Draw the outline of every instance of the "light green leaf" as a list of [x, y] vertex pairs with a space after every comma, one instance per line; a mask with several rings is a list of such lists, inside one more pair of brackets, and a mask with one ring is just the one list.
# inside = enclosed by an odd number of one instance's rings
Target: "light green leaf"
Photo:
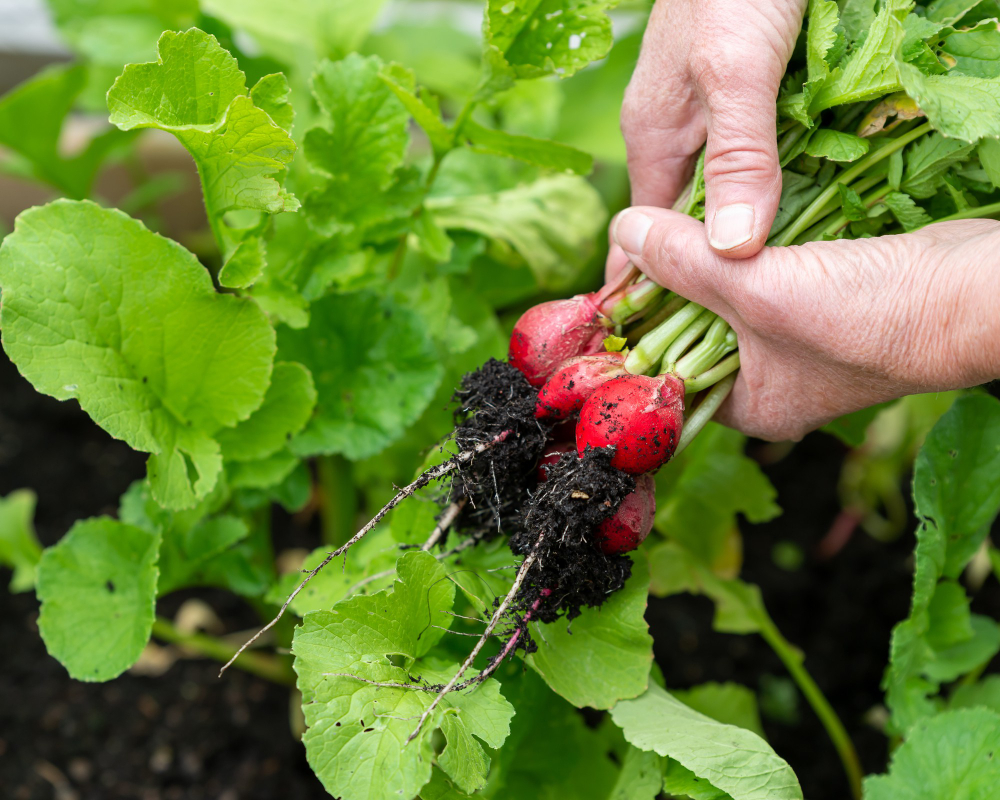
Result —
[[[116, 147], [120, 147], [134, 137], [115, 130], [110, 130], [94, 136], [80, 153], [66, 157], [60, 151], [59, 142], [64, 121], [72, 109], [85, 83], [87, 71], [82, 65], [49, 67], [0, 97], [0, 144], [25, 160], [24, 171], [33, 178], [46, 182], [72, 198], [82, 198], [89, 194], [95, 177], [103, 162]], [[9, 163], [2, 166], [9, 170], [15, 165]]]
[[613, 41], [611, 21], [604, 11], [615, 4], [614, 0], [599, 0], [586, 4], [572, 0], [488, 0], [483, 26], [484, 58], [488, 87], [508, 87], [510, 82], [501, 80], [501, 76], [521, 78], [536, 78], [552, 74], [569, 77], [591, 62], [604, 57], [611, 48]]
[[934, 0], [927, 4], [926, 13], [928, 19], [943, 25], [951, 25], [957, 22], [971, 10], [981, 4], [984, 0]]
[[577, 707], [610, 708], [620, 699], [639, 696], [646, 688], [652, 659], [652, 641], [644, 616], [649, 586], [649, 569], [644, 557], [636, 557], [632, 574], [623, 589], [613, 595], [600, 607], [585, 609], [580, 616], [568, 623], [564, 619], [545, 625], [531, 624], [532, 635], [539, 649], [527, 659], [555, 692]]
[[940, 46], [942, 58], [950, 68], [950, 73], [988, 79], [1000, 77], [1000, 31], [995, 20], [969, 30], [962, 30], [950, 32], [943, 38]]
[[309, 328], [301, 330], [282, 328], [279, 334], [279, 351], [282, 358], [299, 362], [311, 370], [319, 397], [315, 414], [304, 430], [290, 442], [291, 451], [299, 455], [342, 453], [352, 460], [374, 455], [399, 438], [427, 407], [443, 377], [443, 367], [420, 318], [412, 310], [367, 292], [329, 296], [312, 304]]
[[839, 162], [850, 162], [859, 158], [868, 152], [869, 146], [868, 140], [852, 134], [825, 128], [821, 128], [810, 138], [804, 152], [808, 155]]
[[[121, 129], [156, 128], [173, 133], [192, 155], [201, 177], [209, 216], [220, 217], [231, 209], [253, 209], [274, 213], [297, 210], [299, 202], [280, 185], [296, 147], [288, 133], [248, 96], [244, 77], [235, 59], [210, 35], [194, 28], [184, 33], [167, 32], [158, 40], [158, 62], [129, 65], [108, 92], [109, 120]], [[274, 88], [257, 93], [273, 108]]]
[[286, 77], [281, 72], [264, 76], [250, 89], [250, 96], [255, 106], [264, 111], [281, 128], [290, 133], [294, 120], [294, 111], [289, 99], [291, 91]]
[[691, 709], [654, 684], [639, 698], [619, 702], [611, 711], [612, 719], [623, 731], [627, 740], [636, 747], [670, 757], [695, 774], [731, 796], [735, 800], [802, 800], [802, 791], [792, 770], [759, 736], [745, 729], [717, 722]]
[[876, 17], [875, 0], [842, 0], [841, 4], [840, 22], [849, 41], [853, 42], [868, 31], [874, 23]]
[[292, 646], [308, 729], [303, 738], [309, 762], [329, 793], [347, 800], [376, 800], [414, 796], [430, 779], [434, 753], [431, 746], [434, 730], [442, 726], [448, 744], [437, 762], [462, 789], [473, 790], [483, 786], [490, 761], [474, 737], [496, 749], [506, 740], [513, 709], [499, 693], [499, 685], [491, 678], [471, 694], [455, 693], [445, 698], [415, 741], [400, 748], [415, 726], [415, 720], [435, 699], [432, 692], [374, 686], [336, 672], [384, 682], [411, 683], [426, 676], [432, 682], [453, 674], [457, 665], [415, 662], [443, 636], [456, 589], [446, 578], [445, 568], [427, 552], [406, 553], [397, 563], [398, 578], [392, 589], [370, 596], [355, 597], [337, 604], [332, 610], [310, 612], [296, 631]]
[[945, 181], [945, 175], [950, 168], [966, 161], [975, 145], [947, 138], [937, 133], [921, 138], [907, 149], [905, 156], [905, 165], [901, 186], [902, 191], [915, 198], [924, 199], [933, 196]]
[[317, 396], [311, 373], [299, 363], [277, 362], [273, 368], [270, 385], [259, 408], [247, 419], [232, 428], [221, 430], [217, 437], [221, 447], [223, 456], [226, 460], [245, 461], [263, 459], [276, 453], [286, 445], [287, 441], [304, 428], [316, 403]]
[[844, 215], [848, 220], [855, 221], [861, 221], [867, 218], [868, 210], [855, 190], [845, 184], [842, 183], [837, 186], [842, 204], [842, 208]]
[[987, 138], [982, 140], [977, 147], [977, 153], [979, 157], [980, 163], [994, 187], [1000, 187], [1000, 140]]
[[382, 67], [379, 76], [393, 92], [416, 122], [423, 129], [431, 143], [435, 153], [443, 154], [451, 149], [454, 137], [451, 131], [442, 120], [439, 110], [432, 108], [418, 95], [413, 70], [398, 64], [390, 64]]
[[807, 57], [807, 82], [815, 86], [829, 75], [830, 65], [827, 60], [827, 55], [833, 47], [837, 38], [837, 26], [839, 22], [839, 10], [836, 0], [810, 0], [808, 6]]
[[463, 127], [463, 134], [469, 141], [473, 150], [516, 159], [552, 170], [572, 172], [581, 175], [587, 175], [593, 168], [593, 158], [588, 154], [569, 146], [548, 140], [512, 134], [499, 130], [485, 127], [471, 120]]
[[[984, 395], [961, 397], [930, 432], [917, 458], [914, 479], [915, 509], [920, 523], [917, 532], [913, 601], [909, 617], [894, 628], [891, 644], [890, 663], [885, 682], [894, 731], [905, 732], [934, 711], [926, 697], [937, 688], [937, 680], [951, 680], [986, 659], [1000, 646], [996, 625], [970, 618], [970, 628], [963, 628], [962, 614], [968, 611], [961, 597], [956, 597], [957, 583], [941, 583], [942, 578], [955, 580], [980, 546], [1000, 508], [1000, 486], [994, 479], [1000, 466], [1000, 401]], [[936, 598], [940, 586], [948, 587]], [[960, 624], [955, 623], [956, 608]]]
[[705, 780], [700, 778], [673, 759], [667, 759], [667, 765], [664, 772], [663, 791], [672, 796], [692, 798], [690, 800], [732, 800], [729, 794], [717, 788]]
[[446, 229], [465, 229], [507, 244], [525, 260], [543, 287], [552, 289], [564, 287], [575, 278], [593, 250], [595, 237], [606, 222], [606, 212], [599, 194], [586, 180], [574, 176], [562, 175], [543, 178], [530, 184], [490, 194], [432, 198], [427, 203], [439, 225]]
[[274, 488], [288, 478], [298, 465], [302, 463], [300, 459], [286, 450], [282, 450], [269, 456], [254, 460], [233, 462], [227, 465], [226, 472], [229, 485], [234, 489], [269, 489]]
[[263, 242], [257, 236], [252, 236], [240, 242], [226, 260], [219, 272], [218, 279], [220, 285], [227, 288], [244, 289], [255, 283], [260, 277], [265, 267], [265, 254]]
[[808, 109], [812, 114], [839, 105], [871, 99], [898, 90], [900, 86], [899, 68], [896, 63], [895, 54], [903, 39], [904, 32], [902, 22], [906, 15], [910, 4], [909, 0], [887, 0], [875, 19], [862, 45], [833, 70], [816, 91]]
[[459, 790], [441, 769], [433, 769], [430, 782], [420, 790], [420, 800], [474, 800], [471, 796]]
[[734, 683], [722, 683], [708, 682], [694, 687], [688, 690], [675, 690], [671, 693], [678, 700], [701, 714], [722, 723], [748, 729], [764, 739], [765, 735], [759, 714], [756, 695], [748, 687]]
[[616, 783], [607, 800], [654, 800], [660, 794], [663, 784], [664, 759], [652, 752], [644, 751], [629, 745]]
[[154, 497], [167, 508], [190, 507], [214, 487], [222, 466], [219, 444], [213, 437], [220, 430], [247, 418], [262, 402], [270, 378], [275, 334], [254, 301], [215, 293], [210, 276], [194, 256], [175, 242], [158, 236], [120, 212], [103, 209], [93, 203], [61, 200], [23, 212], [0, 248], [0, 283], [4, 298], [0, 316], [5, 351], [37, 390], [61, 400], [75, 398], [99, 426], [136, 449], [153, 454], [148, 465]]
[[37, 498], [34, 492], [28, 489], [14, 490], [5, 497], [0, 497], [0, 565], [11, 568], [13, 573], [8, 589], [13, 593], [28, 591], [35, 586], [36, 570], [42, 551], [33, 527], [34, 512]]
[[958, 686], [949, 699], [949, 708], [963, 708], [984, 707], [1000, 713], [1000, 675], [993, 674], [985, 677], [976, 683]]
[[671, 462], [657, 474], [657, 508], [655, 520], [656, 529], [682, 543], [707, 564], [714, 564], [724, 556], [729, 535], [736, 525], [738, 514], [757, 524], [779, 516], [780, 510], [775, 501], [778, 494], [758, 465], [744, 454], [745, 438], [737, 432], [719, 425], [710, 425], [679, 458]]
[[222, 515], [201, 520], [189, 528], [181, 525], [172, 525], [163, 532], [159, 563], [160, 573], [157, 592], [162, 595], [181, 588], [201, 583], [200, 572], [208, 561], [247, 537], [249, 533], [246, 523], [237, 517], [230, 515]]
[[900, 63], [899, 71], [904, 89], [918, 104], [935, 130], [946, 136], [972, 143], [984, 137], [1000, 137], [1000, 78], [987, 79], [956, 75], [925, 75], [912, 65]]
[[882, 200], [907, 232], [918, 229], [933, 222], [932, 218], [908, 195], [901, 192], [889, 192]]
[[158, 571], [159, 536], [106, 517], [78, 521], [59, 543], [45, 550], [39, 563], [37, 592], [42, 605], [37, 624], [48, 651], [64, 665], [71, 676], [82, 681], [106, 681], [119, 675], [137, 660], [148, 641], [153, 621]]
[[1000, 760], [997, 756], [997, 744], [1000, 740], [1000, 714], [983, 708], [947, 711], [919, 723], [912, 729], [904, 742], [893, 754], [888, 774], [867, 777], [864, 782], [864, 800], [991, 800], [1000, 784]]

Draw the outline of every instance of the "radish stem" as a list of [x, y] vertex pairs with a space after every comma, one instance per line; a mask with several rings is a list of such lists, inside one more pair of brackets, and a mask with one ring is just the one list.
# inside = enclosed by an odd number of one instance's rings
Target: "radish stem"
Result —
[[740, 357], [737, 351], [721, 361], [711, 368], [693, 378], [685, 380], [685, 388], [688, 394], [693, 394], [708, 388], [737, 370], [740, 365]]
[[690, 302], [643, 337], [626, 357], [625, 368], [630, 374], [644, 374], [660, 361], [665, 350], [704, 309], [696, 303]]
[[703, 399], [684, 422], [679, 440], [673, 455], [674, 458], [687, 447], [714, 415], [729, 394], [736, 379], [736, 374], [730, 374], [714, 385]]
[[713, 323], [718, 318], [713, 312], [705, 310], [695, 319], [667, 349], [664, 354], [661, 371], [668, 371], [670, 366], [674, 364], [698, 339]]

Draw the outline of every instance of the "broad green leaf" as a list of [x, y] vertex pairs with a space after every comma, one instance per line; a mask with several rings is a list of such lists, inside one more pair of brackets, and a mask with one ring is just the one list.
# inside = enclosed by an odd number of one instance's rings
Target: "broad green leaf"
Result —
[[867, 218], [868, 213], [868, 209], [864, 204], [857, 192], [845, 184], [842, 183], [837, 185], [841, 200], [843, 213], [846, 218], [851, 221], [861, 221]]
[[810, 0], [808, 6], [808, 23], [806, 57], [808, 82], [816, 85], [830, 74], [830, 66], [827, 56], [835, 44], [837, 37], [836, 28], [839, 22], [839, 10], [836, 0]]
[[162, 595], [180, 588], [201, 583], [200, 572], [208, 561], [248, 536], [248, 528], [244, 521], [232, 515], [221, 515], [202, 520], [191, 527], [172, 526], [164, 532], [160, 551], [158, 593]]
[[295, 469], [302, 462], [298, 457], [286, 450], [280, 450], [274, 454], [258, 459], [243, 461], [238, 461], [227, 464], [226, 473], [229, 484], [233, 489], [270, 489], [283, 482]]
[[949, 67], [950, 73], [988, 79], [1000, 77], [1000, 32], [995, 21], [969, 30], [959, 30], [950, 33], [943, 38], [940, 46], [942, 58]]
[[648, 566], [644, 557], [637, 557], [633, 566], [633, 573], [623, 589], [613, 595], [601, 607], [585, 609], [580, 616], [568, 623], [564, 619], [545, 625], [533, 624], [530, 629], [539, 649], [527, 659], [555, 692], [577, 707], [610, 708], [620, 699], [639, 696], [646, 689], [652, 658], [652, 640], [644, 617], [649, 586]]
[[977, 153], [979, 157], [980, 163], [987, 174], [994, 187], [1000, 187], [1000, 140], [987, 138], [981, 141], [977, 148]]
[[[800, 174], [790, 170], [782, 169], [782, 191], [776, 216], [769, 235], [774, 236], [779, 233], [791, 223], [820, 193], [825, 188], [826, 176], [822, 171], [815, 177]], [[831, 171], [836, 165], [830, 164]]]
[[868, 31], [875, 21], [876, 16], [875, 5], [875, 0], [841, 0], [840, 22], [849, 41], [854, 42], [862, 35], [866, 35]]
[[927, 4], [926, 13], [928, 19], [943, 25], [951, 25], [957, 22], [971, 10], [981, 4], [984, 0], [934, 0]]
[[887, 0], [869, 30], [863, 44], [835, 68], [816, 91], [809, 107], [810, 112], [815, 113], [834, 106], [871, 99], [900, 89], [900, 68], [896, 63], [895, 54], [902, 41], [904, 32], [902, 22], [908, 12], [909, 0]]
[[663, 782], [663, 791], [671, 796], [692, 798], [690, 800], [733, 800], [728, 794], [702, 779], [673, 759], [667, 759], [667, 765], [664, 771]]
[[28, 489], [14, 490], [5, 497], [0, 497], [0, 565], [11, 568], [13, 573], [8, 589], [13, 593], [28, 591], [35, 586], [37, 565], [42, 553], [33, 525], [34, 512], [37, 498], [34, 492]]
[[763, 739], [765, 735], [759, 714], [756, 696], [753, 691], [742, 685], [734, 683], [719, 683], [709, 682], [694, 687], [688, 690], [674, 690], [672, 693], [675, 698], [696, 711], [719, 722], [744, 728], [755, 733]]
[[422, 319], [411, 310], [367, 292], [329, 296], [312, 304], [309, 328], [298, 330], [282, 328], [278, 335], [281, 358], [299, 362], [311, 370], [318, 394], [317, 408], [307, 427], [290, 442], [291, 451], [301, 456], [340, 453], [353, 460], [374, 455], [399, 438], [427, 407], [444, 373]]
[[988, 659], [1000, 644], [996, 624], [973, 617], [968, 619], [969, 628], [963, 628], [968, 610], [962, 598], [955, 595], [958, 584], [941, 579], [955, 580], [980, 546], [1000, 508], [1000, 485], [994, 480], [1000, 465], [1000, 401], [983, 395], [961, 397], [930, 432], [917, 458], [914, 479], [915, 510], [920, 522], [917, 532], [913, 599], [909, 617], [895, 627], [891, 642], [890, 663], [885, 682], [894, 731], [905, 732], [934, 711], [927, 698], [941, 680], [951, 680]]
[[37, 594], [41, 602], [38, 626], [49, 653], [62, 663], [72, 677], [82, 681], [106, 681], [119, 675], [137, 661], [148, 640], [153, 622], [158, 570], [159, 535], [105, 517], [78, 521], [59, 543], [45, 550], [38, 566]]
[[984, 707], [1000, 713], [1000, 675], [995, 674], [986, 676], [976, 683], [959, 685], [949, 698], [949, 708], [961, 708]]
[[434, 768], [430, 782], [420, 790], [420, 800], [473, 800], [473, 797], [458, 789], [442, 770]]
[[218, 279], [221, 286], [228, 288], [244, 289], [249, 287], [259, 279], [265, 267], [265, 254], [263, 242], [257, 236], [252, 236], [240, 242], [226, 260], [219, 272]]
[[581, 175], [587, 175], [593, 168], [593, 158], [588, 154], [569, 146], [548, 140], [514, 134], [482, 126], [471, 120], [463, 127], [463, 136], [468, 139], [473, 150], [516, 159], [552, 170], [572, 172]]
[[803, 151], [808, 155], [839, 162], [851, 162], [866, 154], [869, 148], [868, 140], [855, 135], [830, 129], [820, 128], [810, 138]]
[[167, 508], [190, 507], [214, 487], [221, 470], [221, 452], [214, 435], [222, 428], [235, 425], [260, 406], [270, 379], [275, 333], [254, 301], [215, 293], [210, 276], [193, 255], [175, 242], [158, 236], [120, 212], [103, 209], [93, 203], [61, 200], [23, 212], [0, 248], [0, 283], [4, 299], [0, 317], [5, 351], [37, 390], [61, 400], [75, 398], [99, 426], [134, 448], [152, 454], [148, 466], [154, 497]]
[[655, 800], [663, 787], [664, 759], [652, 752], [645, 751], [630, 746], [627, 751], [616, 783], [607, 800]]
[[509, 87], [511, 78], [536, 78], [554, 74], [564, 78], [572, 75], [591, 62], [604, 57], [611, 48], [613, 41], [611, 21], [605, 13], [615, 0], [599, 0], [585, 5], [575, 0], [488, 0], [483, 25], [484, 55], [488, 87]]
[[[233, 209], [252, 209], [273, 213], [296, 210], [300, 204], [280, 183], [296, 149], [290, 135], [263, 110], [253, 103], [235, 59], [210, 35], [195, 28], [183, 33], [167, 32], [158, 40], [158, 61], [129, 65], [107, 93], [111, 122], [123, 130], [157, 128], [172, 133], [191, 152], [201, 176], [208, 216], [216, 218]], [[273, 91], [257, 92], [262, 101], [273, 108]]]
[[612, 720], [623, 730], [626, 739], [636, 747], [669, 757], [736, 800], [802, 800], [802, 791], [792, 770], [759, 736], [742, 728], [717, 722], [693, 710], [654, 684], [639, 698], [619, 702], [611, 711]]
[[1000, 760], [997, 756], [997, 745], [1000, 740], [1000, 714], [983, 708], [947, 711], [916, 724], [903, 743], [893, 754], [888, 774], [867, 777], [864, 782], [864, 800], [991, 800], [1000, 784]]
[[906, 91], [919, 105], [936, 131], [946, 136], [967, 142], [973, 143], [984, 137], [1000, 137], [1000, 78], [985, 79], [958, 75], [925, 75], [912, 65], [901, 63], [899, 68], [902, 84]]
[[912, 231], [934, 222], [929, 214], [922, 208], [907, 194], [900, 192], [889, 192], [882, 200], [906, 231]]
[[[27, 175], [50, 184], [70, 197], [81, 198], [90, 194], [93, 181], [103, 162], [114, 148], [122, 146], [134, 137], [116, 130], [110, 130], [94, 136], [81, 152], [72, 156], [64, 156], [60, 151], [59, 142], [63, 124], [85, 84], [87, 72], [82, 65], [50, 67], [0, 97], [0, 144], [24, 159], [25, 165], [22, 169]], [[18, 165], [7, 163], [2, 166], [9, 171]]]
[[900, 186], [902, 191], [919, 200], [932, 197], [944, 182], [947, 171], [953, 167], [966, 161], [975, 146], [951, 139], [936, 133], [921, 138], [907, 149], [905, 156], [905, 168]]
[[758, 465], [744, 454], [745, 438], [734, 430], [711, 424], [681, 457], [667, 465], [657, 476], [657, 494], [656, 529], [669, 537], [681, 542], [708, 564], [714, 564], [724, 557], [729, 535], [736, 525], [738, 514], [755, 523], [765, 522], [779, 515], [780, 509], [776, 503], [776, 491]]
[[[434, 684], [453, 674], [458, 665], [416, 662], [442, 637], [456, 589], [446, 578], [444, 567], [429, 553], [415, 552], [404, 555], [397, 564], [398, 579], [391, 590], [343, 601], [330, 610], [310, 612], [294, 635], [293, 651], [308, 729], [303, 737], [309, 762], [329, 793], [347, 800], [412, 797], [431, 779], [431, 766], [435, 761], [464, 792], [484, 786], [489, 760], [476, 738], [493, 749], [501, 746], [508, 735], [513, 709], [501, 695], [496, 680], [490, 679], [472, 693], [454, 693], [444, 699], [414, 742], [400, 747], [415, 727], [415, 720], [432, 702], [435, 694], [418, 690], [378, 687], [335, 672], [383, 682], [412, 683], [425, 679]], [[441, 727], [447, 741], [444, 752], [436, 758], [431, 744], [435, 729]]]
[[574, 279], [593, 250], [595, 237], [606, 222], [606, 212], [599, 194], [586, 180], [574, 176], [563, 175], [543, 178], [527, 185], [490, 194], [432, 198], [426, 202], [441, 228], [469, 230], [510, 246], [529, 266], [542, 287], [554, 289], [564, 287]]
[[232, 428], [221, 430], [217, 436], [225, 460], [246, 461], [262, 459], [272, 455], [282, 449], [291, 438], [305, 427], [315, 406], [317, 397], [311, 373], [299, 363], [277, 362], [273, 368], [270, 385], [259, 408], [247, 419]]
[[401, 203], [399, 189], [390, 189], [403, 162], [409, 140], [408, 132], [409, 116], [405, 107], [382, 77], [383, 65], [377, 57], [352, 54], [339, 62], [321, 62], [312, 79], [312, 91], [328, 121], [307, 131], [304, 143], [305, 154], [311, 165], [327, 179], [308, 196], [307, 203], [310, 223], [326, 235], [359, 231], [379, 222], [409, 213], [414, 204], [404, 199]]
[[381, 68], [380, 77], [397, 97], [417, 124], [423, 129], [431, 143], [435, 153], [442, 155], [451, 149], [454, 137], [452, 131], [445, 125], [438, 109], [429, 106], [417, 91], [413, 71], [398, 64], [390, 64]]
[[279, 72], [261, 77], [250, 91], [250, 96], [255, 106], [263, 110], [280, 127], [290, 133], [294, 120], [294, 111], [290, 101], [291, 90], [285, 76]]

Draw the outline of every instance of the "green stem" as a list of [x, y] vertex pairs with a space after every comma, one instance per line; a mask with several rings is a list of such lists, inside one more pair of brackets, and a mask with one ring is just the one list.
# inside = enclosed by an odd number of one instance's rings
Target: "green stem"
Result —
[[908, 144], [931, 130], [930, 123], [925, 123], [892, 140], [874, 152], [861, 159], [851, 167], [845, 170], [822, 192], [814, 200], [799, 216], [795, 221], [777, 236], [770, 244], [777, 246], [786, 246], [794, 242], [798, 236], [810, 227], [827, 204], [835, 198], [840, 184], [849, 183], [859, 177], [869, 169]]
[[997, 202], [957, 212], [953, 214], [933, 221], [935, 223], [977, 218], [982, 218], [991, 217], [1000, 213], [1000, 202]]
[[322, 522], [323, 541], [327, 544], [339, 546], [353, 534], [355, 529], [355, 520], [358, 510], [358, 500], [356, 491], [352, 464], [342, 456], [334, 455], [317, 458], [317, 479], [320, 496], [319, 506]]
[[629, 344], [633, 346], [648, 333], [657, 327], [687, 304], [687, 300], [672, 292], [668, 292], [664, 297], [659, 308], [639, 324], [629, 330], [628, 335]]
[[616, 325], [624, 323], [640, 312], [647, 311], [662, 295], [665, 290], [650, 279], [645, 278], [623, 290], [620, 297], [614, 301], [609, 316]]
[[735, 334], [726, 321], [718, 317], [712, 324], [704, 338], [693, 350], [682, 358], [670, 370], [682, 379], [686, 380], [698, 375], [714, 366], [720, 358], [735, 349], [737, 345]]
[[[818, 239], [830, 236], [835, 236], [840, 230], [848, 225], [850, 221], [843, 213], [840, 213], [822, 229], [819, 236], [813, 238]], [[870, 209], [879, 201], [892, 191], [892, 187], [885, 181], [875, 190], [861, 198], [862, 203], [865, 207]]]
[[843, 724], [836, 713], [804, 666], [801, 653], [786, 640], [769, 617], [763, 613], [758, 620], [761, 634], [782, 662], [822, 723], [840, 758], [847, 776], [851, 792], [855, 800], [861, 800], [863, 771], [856, 750]]
[[738, 351], [721, 360], [714, 366], [690, 379], [684, 380], [686, 392], [693, 394], [710, 387], [737, 370], [740, 365], [740, 357]]
[[696, 303], [688, 302], [684, 307], [651, 331], [643, 336], [626, 358], [625, 369], [632, 374], [644, 374], [660, 361], [665, 350], [704, 309]]
[[712, 387], [701, 401], [684, 421], [681, 434], [673, 456], [674, 458], [687, 447], [711, 419], [728, 396], [736, 379], [736, 374], [731, 374], [720, 381]]
[[222, 262], [225, 262], [227, 255], [226, 239], [223, 231], [223, 224], [220, 215], [216, 214], [210, 200], [210, 196], [201, 169], [198, 170], [204, 205], [209, 226], [217, 245]]
[[[238, 650], [237, 646], [229, 644], [215, 637], [200, 633], [182, 633], [169, 621], [161, 617], [156, 617], [153, 622], [152, 633], [160, 640], [180, 646], [222, 663], [228, 662]], [[295, 675], [286, 660], [277, 657], [245, 651], [233, 662], [235, 666], [247, 672], [275, 683], [290, 686], [295, 686]]]
[[687, 350], [717, 319], [717, 315], [706, 309], [690, 324], [666, 350], [663, 357], [661, 371], [668, 371], [669, 367], [682, 357]]

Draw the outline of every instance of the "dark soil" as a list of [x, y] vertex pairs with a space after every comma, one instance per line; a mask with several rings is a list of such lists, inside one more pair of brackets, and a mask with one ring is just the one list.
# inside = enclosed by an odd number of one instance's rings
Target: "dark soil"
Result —
[[[219, 682], [215, 663], [181, 660], [158, 678], [127, 674], [108, 684], [87, 685], [70, 680], [61, 666], [46, 654], [35, 625], [37, 605], [32, 595], [11, 596], [0, 586], [0, 796], [14, 800], [168, 799], [255, 800], [328, 797], [308, 769], [301, 746], [290, 733], [289, 691], [232, 670]], [[816, 434], [767, 471], [778, 488], [785, 514], [770, 524], [745, 529], [745, 578], [761, 585], [768, 608], [784, 635], [806, 653], [806, 664], [848, 726], [868, 772], [885, 769], [886, 741], [864, 718], [882, 700], [879, 688], [892, 625], [906, 614], [909, 600], [911, 536], [886, 547], [858, 531], [835, 557], [822, 562], [814, 550], [839, 510], [835, 490], [842, 450], [831, 438]], [[143, 458], [98, 430], [73, 403], [61, 403], [37, 395], [0, 354], [0, 495], [28, 486], [40, 495], [36, 522], [43, 544], [55, 542], [77, 518], [115, 511], [119, 495], [143, 472]], [[670, 685], [680, 688], [709, 680], [734, 680], [766, 691], [765, 728], [772, 744], [796, 769], [809, 800], [841, 800], [848, 795], [838, 759], [805, 701], [782, 702], [787, 684], [783, 667], [758, 637], [715, 634], [711, 629], [712, 604], [701, 598], [681, 596], [652, 602], [647, 616], [656, 639], [656, 655]], [[232, 631], [252, 626], [256, 616], [242, 602], [220, 592], [200, 592]], [[973, 610], [1000, 617], [1000, 593], [994, 581], [974, 599]], [[796, 544], [806, 556], [801, 566], [791, 571], [776, 565], [774, 550]], [[276, 534], [287, 539], [292, 533], [276, 525]]]

